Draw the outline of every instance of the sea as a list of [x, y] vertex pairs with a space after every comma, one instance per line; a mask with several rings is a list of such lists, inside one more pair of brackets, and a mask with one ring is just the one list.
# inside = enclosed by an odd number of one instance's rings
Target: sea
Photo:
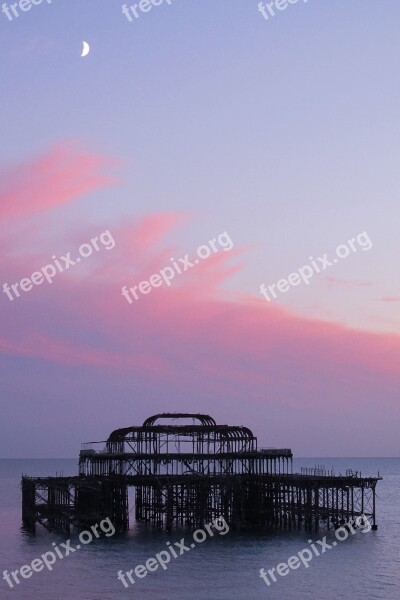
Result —
[[[200, 542], [193, 543], [193, 532], [186, 530], [154, 531], [142, 524], [136, 525], [132, 514], [130, 531], [122, 535], [102, 536], [82, 545], [74, 534], [68, 543], [63, 535], [51, 534], [39, 526], [36, 535], [26, 533], [21, 526], [21, 498], [20, 481], [22, 473], [34, 476], [62, 475], [77, 475], [77, 460], [58, 459], [44, 460], [28, 459], [0, 460], [0, 600], [119, 600], [125, 598], [156, 600], [328, 600], [340, 599], [400, 600], [400, 520], [398, 511], [400, 502], [400, 458], [299, 458], [294, 461], [294, 471], [321, 465], [344, 474], [349, 467], [367, 476], [380, 474], [383, 478], [377, 486], [377, 531], [360, 530], [334, 545], [335, 533], [322, 530], [316, 532], [236, 533], [220, 528]], [[4, 578], [4, 571], [10, 573], [55, 549], [54, 544], [65, 553], [64, 545], [81, 548], [56, 560], [51, 571], [47, 568], [23, 578], [12, 589]], [[317, 543], [325, 536], [329, 548], [305, 563], [283, 575], [279, 575], [268, 585], [260, 576], [260, 569], [271, 570], [311, 546], [309, 540], [322, 550], [323, 545]], [[134, 574], [135, 568], [172, 546], [178, 554], [161, 568], [145, 573], [139, 568], [139, 577]], [[132, 571], [133, 584], [125, 577], [127, 588], [117, 574]]]

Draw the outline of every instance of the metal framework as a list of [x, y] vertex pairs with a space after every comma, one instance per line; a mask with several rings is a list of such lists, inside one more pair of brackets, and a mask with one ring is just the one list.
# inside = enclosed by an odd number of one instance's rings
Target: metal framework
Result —
[[173, 525], [201, 526], [222, 514], [232, 528], [256, 528], [269, 527], [318, 529], [321, 525], [336, 527], [363, 514], [371, 519], [376, 529], [375, 488], [380, 476], [364, 478], [349, 470], [344, 477], [328, 473], [321, 467], [298, 474], [292, 472], [292, 453], [290, 449], [258, 449], [256, 436], [246, 427], [219, 425], [209, 415], [178, 413], [165, 413], [149, 417], [142, 425], [112, 431], [107, 441], [82, 444], [79, 460], [79, 477], [32, 478], [24, 476], [22, 480], [24, 526], [34, 531], [37, 521], [50, 530], [69, 531], [72, 524], [78, 527], [109, 517], [120, 531], [129, 529], [128, 486], [135, 488], [135, 514], [136, 520], [171, 529]]

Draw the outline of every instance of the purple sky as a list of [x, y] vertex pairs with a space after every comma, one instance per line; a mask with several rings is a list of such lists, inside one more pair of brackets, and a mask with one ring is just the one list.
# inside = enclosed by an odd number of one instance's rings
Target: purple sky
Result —
[[[247, 425], [259, 436], [261, 445], [291, 447], [297, 456], [398, 456], [400, 336], [398, 137], [400, 89], [397, 73], [399, 4], [395, 1], [343, 0], [298, 2], [267, 21], [258, 13], [256, 0], [172, 0], [130, 22], [121, 14], [121, 2], [54, 1], [36, 6], [10, 21], [0, 13], [0, 76], [3, 81], [0, 162], [0, 283], [12, 291], [1, 293], [0, 382], [3, 412], [0, 427], [0, 457], [77, 457], [81, 442], [105, 439], [113, 429], [140, 423], [149, 415], [164, 411], [210, 412], [218, 422]], [[121, 294], [123, 286], [134, 287], [187, 254], [195, 258], [196, 249], [226, 232], [234, 247], [211, 252], [210, 257], [130, 303]], [[61, 273], [22, 292], [22, 281], [69, 252], [75, 261], [80, 247], [97, 237], [99, 249]], [[327, 254], [332, 266], [277, 293], [277, 283]], [[275, 286], [276, 299], [266, 302], [259, 285]], [[91, 45], [89, 56], [80, 58], [83, 39]], [[355, 246], [341, 259], [336, 248]]]

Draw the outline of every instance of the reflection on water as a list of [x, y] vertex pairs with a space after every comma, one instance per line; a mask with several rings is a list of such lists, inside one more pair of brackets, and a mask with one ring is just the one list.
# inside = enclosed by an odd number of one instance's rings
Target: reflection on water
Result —
[[[166, 547], [166, 542], [179, 542], [182, 538], [191, 539], [191, 532], [174, 529], [171, 533], [150, 530], [145, 525], [132, 523], [131, 530], [126, 534], [96, 540], [55, 564], [52, 571], [45, 570], [32, 576], [10, 590], [3, 579], [0, 583], [0, 598], [28, 600], [114, 600], [135, 596], [151, 600], [260, 600], [264, 598], [294, 600], [330, 600], [334, 599], [397, 600], [400, 596], [399, 507], [400, 459], [295, 459], [295, 471], [321, 463], [342, 473], [349, 467], [374, 476], [379, 470], [384, 479], [378, 486], [378, 531], [354, 535], [322, 555], [313, 559], [308, 568], [302, 567], [278, 579], [268, 587], [260, 577], [260, 568], [271, 569], [309, 546], [310, 535], [303, 532], [264, 534], [238, 534], [230, 532], [226, 535], [209, 537], [201, 544], [168, 563], [166, 570], [151, 572], [126, 589], [117, 578], [118, 570], [126, 572], [145, 562]], [[50, 534], [38, 528], [36, 537], [21, 530], [20, 491], [19, 485], [22, 472], [38, 476], [63, 471], [65, 475], [76, 474], [76, 460], [0, 460], [0, 511], [1, 521], [0, 571], [18, 569], [53, 548], [51, 544], [65, 542], [64, 536]], [[326, 531], [311, 535], [313, 540], [321, 539]], [[328, 533], [327, 542], [334, 540], [333, 533]], [[72, 536], [72, 541], [76, 545], [76, 537]]]

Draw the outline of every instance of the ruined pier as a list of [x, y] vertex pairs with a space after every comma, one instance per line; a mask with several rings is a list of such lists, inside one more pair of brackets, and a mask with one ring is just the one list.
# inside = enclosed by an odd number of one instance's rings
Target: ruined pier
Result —
[[114, 430], [106, 441], [83, 444], [79, 457], [79, 475], [72, 477], [22, 477], [22, 515], [24, 527], [34, 532], [38, 522], [50, 531], [71, 532], [71, 527], [82, 528], [108, 517], [119, 532], [129, 529], [128, 487], [134, 487], [134, 512], [136, 520], [169, 530], [174, 526], [200, 527], [222, 515], [234, 530], [273, 528], [316, 530], [320, 527], [335, 528], [364, 514], [376, 530], [376, 485], [380, 477], [364, 477], [350, 471], [343, 475], [328, 473], [319, 468], [299, 474], [293, 473], [292, 464], [293, 455], [290, 449], [258, 449], [257, 440], [249, 428], [239, 426], [217, 425], [211, 416], [198, 414], [165, 413], [150, 417], [142, 425]]

